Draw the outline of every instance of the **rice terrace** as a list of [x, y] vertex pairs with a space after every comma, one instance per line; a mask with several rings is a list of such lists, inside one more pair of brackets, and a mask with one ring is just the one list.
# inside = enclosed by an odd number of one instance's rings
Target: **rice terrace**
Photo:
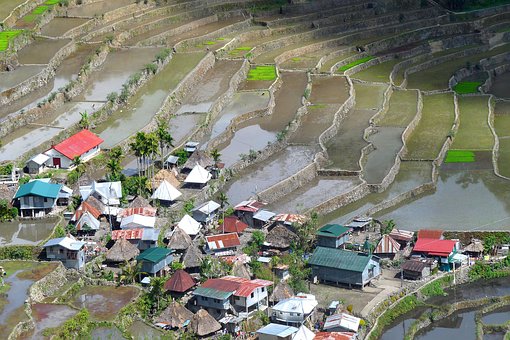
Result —
[[[442, 339], [459, 335], [469, 339], [510, 339], [510, 117], [510, 0], [0, 0], [0, 276], [0, 328], [5, 339], [144, 339]], [[298, 304], [304, 313], [288, 312]]]

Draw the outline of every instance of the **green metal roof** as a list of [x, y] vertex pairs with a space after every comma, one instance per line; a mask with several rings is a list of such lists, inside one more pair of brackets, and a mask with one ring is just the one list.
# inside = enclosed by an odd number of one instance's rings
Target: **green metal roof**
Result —
[[351, 229], [338, 224], [327, 224], [321, 228], [317, 231], [316, 235], [320, 236], [329, 237], [339, 237], [344, 234], [350, 231]]
[[158, 263], [167, 257], [171, 252], [169, 249], [161, 247], [153, 247], [155, 248], [150, 248], [141, 253], [137, 258], [137, 261], [145, 261], [153, 263]]
[[309, 264], [319, 266], [352, 271], [357, 272], [363, 272], [369, 263], [369, 260], [373, 257], [366, 254], [349, 251], [333, 248], [321, 247], [317, 247], [309, 261]]
[[213, 288], [199, 287], [193, 291], [193, 295], [197, 295], [216, 299], [224, 300], [230, 297], [233, 293], [232, 291], [228, 291], [228, 292], [218, 290]]
[[37, 196], [51, 198], [57, 199], [59, 193], [62, 186], [61, 184], [57, 184], [42, 182], [44, 181], [35, 180], [20, 186], [15, 194], [15, 198], [27, 196]]

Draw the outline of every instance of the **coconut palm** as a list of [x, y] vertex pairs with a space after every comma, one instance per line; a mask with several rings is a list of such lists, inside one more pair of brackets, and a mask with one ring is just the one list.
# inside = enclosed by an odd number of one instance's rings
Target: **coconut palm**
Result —
[[137, 263], [136, 261], [126, 261], [123, 266], [121, 266], [122, 273], [119, 277], [120, 282], [125, 283], [131, 284], [135, 282], [137, 277], [142, 274], [144, 274], [144, 273], [140, 271], [142, 262]]
[[159, 143], [157, 134], [155, 132], [151, 132], [151, 133], [146, 134], [145, 154], [147, 155], [146, 160], [150, 162], [147, 166], [148, 173], [147, 177], [151, 179], [153, 178], [154, 174], [154, 162], [157, 155], [159, 155]]
[[151, 286], [150, 294], [153, 299], [155, 298], [157, 302], [157, 310], [159, 310], [160, 304], [160, 298], [163, 294], [164, 292], [163, 288], [166, 281], [166, 278], [162, 277], [155, 277], [151, 278], [150, 286]]
[[114, 181], [119, 180], [122, 169], [121, 163], [124, 157], [123, 151], [120, 147], [116, 147], [112, 149], [111, 149], [109, 153], [109, 158], [107, 163], [107, 167], [109, 171], [109, 180]]
[[142, 176], [141, 175], [144, 170], [144, 166], [145, 148], [146, 134], [143, 132], [138, 132], [135, 136], [133, 142], [129, 144], [131, 150], [135, 155], [137, 158], [137, 160], [138, 176]]
[[215, 163], [217, 163], [219, 162], [221, 157], [221, 153], [216, 148], [214, 149], [210, 152], [210, 155], [213, 159]]
[[162, 118], [158, 120], [156, 132], [157, 138], [158, 136], [159, 145], [161, 160], [161, 165], [163, 165], [165, 152], [166, 150], [167, 149], [174, 146], [173, 143], [174, 139], [171, 134], [170, 135], [168, 122]]
[[79, 122], [79, 126], [84, 129], [89, 129], [90, 125], [90, 121], [89, 116], [85, 110], [84, 112], [80, 112], [80, 114], [81, 118]]

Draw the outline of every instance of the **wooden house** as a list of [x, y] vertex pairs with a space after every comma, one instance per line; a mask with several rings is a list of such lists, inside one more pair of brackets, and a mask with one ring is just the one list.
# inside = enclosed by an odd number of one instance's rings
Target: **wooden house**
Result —
[[383, 236], [375, 248], [373, 252], [375, 254], [380, 257], [393, 258], [400, 250], [400, 244], [391, 237], [388, 235], [383, 235]]
[[419, 280], [427, 277], [431, 275], [432, 270], [435, 266], [434, 261], [430, 259], [412, 259], [407, 261], [402, 264], [402, 272], [404, 279], [415, 280]]
[[334, 248], [339, 248], [343, 246], [347, 242], [349, 238], [349, 233], [352, 229], [342, 226], [338, 224], [327, 224], [321, 228], [316, 232], [317, 242], [318, 246]]
[[62, 185], [50, 183], [38, 180], [34, 180], [19, 187], [14, 197], [14, 198], [19, 204], [21, 217], [42, 217], [52, 211], [56, 207]]
[[211, 200], [211, 201], [206, 202], [198, 206], [192, 210], [193, 218], [195, 220], [204, 224], [207, 224], [213, 221], [217, 214], [219, 210], [220, 206], [221, 205], [217, 203]]
[[173, 259], [172, 253], [170, 249], [159, 247], [153, 247], [155, 248], [150, 248], [141, 253], [137, 258], [137, 261], [142, 263], [141, 268], [141, 272], [145, 272], [154, 276], [161, 276], [168, 266], [172, 263]]
[[51, 261], [61, 261], [66, 268], [70, 268], [80, 270], [84, 267], [85, 263], [85, 242], [75, 240], [69, 237], [62, 237], [49, 240], [43, 246], [46, 252], [46, 258]]

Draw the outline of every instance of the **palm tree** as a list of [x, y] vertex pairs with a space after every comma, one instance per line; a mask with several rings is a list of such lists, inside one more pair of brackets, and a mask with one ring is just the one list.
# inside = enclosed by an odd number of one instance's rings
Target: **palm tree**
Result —
[[81, 118], [79, 122], [79, 126], [84, 129], [89, 129], [90, 125], [90, 121], [89, 116], [85, 110], [84, 112], [80, 112], [80, 114]]
[[121, 163], [124, 157], [122, 149], [119, 147], [114, 147], [116, 148], [111, 149], [109, 153], [109, 159], [106, 165], [109, 171], [109, 176], [108, 176], [110, 181], [115, 181], [120, 179], [120, 175], [122, 171], [122, 168]]
[[150, 294], [153, 298], [155, 297], [157, 301], [157, 310], [159, 310], [160, 302], [160, 298], [163, 293], [163, 288], [166, 281], [166, 278], [162, 277], [154, 277], [152, 278], [151, 279], [150, 285], [151, 287]]
[[144, 170], [143, 166], [143, 162], [145, 155], [145, 149], [144, 151], [145, 146], [144, 146], [146, 138], [146, 134], [143, 132], [138, 132], [135, 136], [133, 142], [129, 144], [131, 151], [136, 155], [137, 159], [138, 176], [141, 176], [141, 174]]
[[151, 180], [154, 175], [154, 164], [155, 158], [159, 153], [159, 143], [157, 134], [155, 132], [151, 132], [146, 135], [146, 139], [145, 150], [147, 156], [150, 163], [148, 164], [147, 169], [149, 173], [147, 177]]
[[174, 146], [173, 143], [174, 139], [171, 134], [170, 135], [168, 122], [162, 118], [160, 118], [157, 123], [157, 125], [156, 134], [158, 138], [160, 151], [161, 161], [161, 166], [163, 166], [165, 152], [164, 151], [169, 148]]
[[72, 161], [72, 167], [73, 165], [76, 169], [76, 171], [81, 177], [81, 173], [82, 175], [84, 171], [84, 168], [83, 170], [84, 165], [80, 157], [81, 156], [75, 156]]
[[224, 192], [219, 192], [218, 196], [217, 197], [218, 201], [219, 201], [222, 212], [222, 216], [223, 222], [222, 221], [223, 230], [223, 234], [224, 232], [224, 226], [225, 220], [224, 222], [225, 216], [225, 211], [224, 207], [229, 204], [228, 197]]
[[213, 149], [210, 153], [210, 154], [216, 164], [217, 163], [220, 161], [221, 154], [216, 147], [215, 149]]
[[136, 261], [131, 261], [133, 262], [126, 261], [121, 267], [122, 272], [119, 278], [120, 282], [131, 284], [135, 282], [137, 277], [142, 274], [144, 273], [140, 271], [142, 262], [137, 263]]

